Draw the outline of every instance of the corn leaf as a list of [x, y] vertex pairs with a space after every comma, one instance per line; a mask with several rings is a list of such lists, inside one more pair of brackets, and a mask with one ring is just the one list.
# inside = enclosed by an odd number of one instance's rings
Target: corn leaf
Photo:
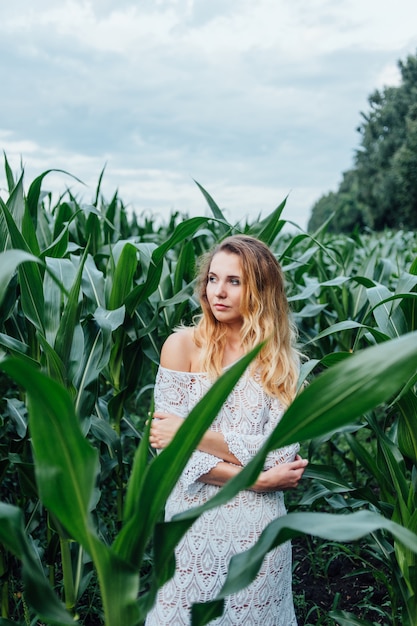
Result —
[[135, 246], [127, 242], [123, 247], [123, 248], [118, 260], [112, 279], [111, 289], [108, 306], [109, 309], [115, 309], [120, 307], [123, 305], [126, 298], [132, 289], [134, 276], [136, 271], [137, 259], [137, 250]]
[[221, 235], [224, 236], [230, 232], [231, 228], [223, 213], [217, 204], [209, 193], [195, 180], [194, 180], [204, 197], [213, 215], [219, 222], [219, 227]]
[[61, 625], [74, 624], [74, 620], [54, 593], [47, 580], [38, 557], [26, 534], [22, 511], [12, 505], [0, 502], [0, 541], [9, 551], [22, 561], [23, 567], [22, 573], [25, 586], [25, 598], [35, 609], [44, 620], [51, 624]]
[[69, 292], [76, 278], [76, 269], [73, 263], [68, 259], [46, 257], [46, 269], [43, 284], [45, 307], [45, 335], [48, 342], [53, 347], [62, 320], [62, 315]]
[[412, 390], [409, 390], [396, 402], [401, 414], [398, 426], [398, 445], [403, 455], [409, 458], [417, 468], [417, 400], [416, 396]]
[[[133, 626], [138, 623], [139, 617], [137, 598], [139, 580], [137, 572], [99, 540], [91, 516], [94, 489], [98, 472], [98, 452], [88, 443], [81, 430], [70, 396], [63, 387], [25, 363], [15, 359], [9, 358], [0, 363], [2, 369], [28, 391], [29, 426], [34, 450], [36, 475], [41, 501], [56, 517], [70, 535], [83, 546], [93, 559], [102, 589], [102, 597], [107, 626]], [[25, 568], [31, 585], [34, 581], [34, 575]]]
[[[390, 532], [395, 538], [417, 554], [417, 538], [416, 534], [376, 513], [369, 511], [360, 511], [349, 515], [336, 515], [325, 513], [290, 513], [275, 520], [268, 525], [262, 533], [257, 543], [250, 549], [234, 556], [231, 560], [226, 580], [216, 599], [208, 604], [212, 611], [216, 606], [222, 606], [224, 598], [231, 593], [235, 593], [249, 584], [256, 576], [261, 566], [266, 553], [281, 544], [303, 534], [307, 534], [333, 541], [355, 541], [380, 529]], [[193, 605], [192, 624], [200, 626], [209, 623], [205, 620], [206, 608], [206, 603]]]
[[286, 204], [287, 197], [285, 198], [278, 207], [262, 220], [249, 228], [248, 234], [252, 234], [268, 245], [271, 246], [277, 236], [284, 226], [286, 222], [280, 219], [283, 210]]
[[15, 185], [15, 182], [13, 173], [9, 163], [5, 152], [3, 151], [4, 162], [5, 166], [5, 171], [7, 183], [9, 194], [11, 193]]
[[[44, 299], [41, 275], [38, 266], [32, 263], [21, 265], [18, 270], [21, 289], [21, 298], [22, 308], [25, 314], [38, 330], [44, 333]], [[13, 247], [29, 253], [31, 252], [24, 239], [20, 233], [14, 220], [6, 205], [0, 198], [0, 205], [8, 227]]]
[[59, 325], [56, 335], [54, 347], [57, 353], [64, 364], [68, 368], [69, 361], [76, 327], [79, 322], [79, 311], [80, 289], [84, 264], [87, 257], [87, 247], [82, 257], [79, 262], [79, 266], [65, 305], [63, 308]]
[[372, 311], [380, 331], [392, 338], [403, 335], [407, 330], [407, 326], [404, 315], [400, 307], [393, 309], [388, 303], [394, 299], [391, 292], [384, 285], [378, 285], [367, 290], [367, 296], [372, 307]]
[[2, 302], [9, 284], [20, 264], [28, 262], [42, 264], [41, 260], [27, 251], [16, 249], [11, 249], [0, 253], [0, 306]]

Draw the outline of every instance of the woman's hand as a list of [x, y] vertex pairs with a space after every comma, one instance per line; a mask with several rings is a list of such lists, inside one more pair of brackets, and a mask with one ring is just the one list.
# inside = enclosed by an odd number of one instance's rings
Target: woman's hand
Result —
[[268, 492], [285, 490], [295, 488], [298, 486], [308, 462], [306, 459], [302, 459], [298, 454], [293, 462], [278, 464], [271, 468], [261, 473], [256, 482], [253, 486], [251, 490], [262, 492]]
[[168, 446], [172, 440], [180, 426], [182, 425], [183, 419], [176, 415], [157, 411], [153, 415], [150, 431], [149, 440], [151, 446], [156, 449], [162, 449]]
[[[278, 464], [266, 471], [262, 471], [256, 482], [250, 489], [257, 492], [270, 492], [286, 490], [297, 487], [307, 465], [308, 461], [297, 455], [293, 462]], [[219, 462], [211, 471], [197, 479], [201, 482], [221, 487], [238, 474], [243, 468], [227, 462]]]
[[[151, 446], [156, 449], [163, 449], [171, 442], [178, 429], [183, 422], [183, 419], [174, 414], [164, 412], [156, 411], [153, 415], [150, 432], [149, 441]], [[227, 462], [240, 465], [240, 461], [230, 452], [227, 444], [221, 432], [208, 429], [198, 444], [197, 449], [203, 452], [209, 453], [222, 459]]]

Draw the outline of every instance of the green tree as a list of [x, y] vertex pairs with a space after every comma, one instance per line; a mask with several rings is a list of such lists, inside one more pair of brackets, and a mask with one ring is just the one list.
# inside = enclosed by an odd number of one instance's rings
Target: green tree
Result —
[[410, 135], [417, 96], [417, 56], [409, 56], [404, 63], [400, 61], [398, 65], [401, 73], [401, 84], [397, 87], [388, 87], [381, 92], [376, 90], [369, 98], [371, 110], [368, 116], [364, 116], [364, 121], [358, 129], [362, 136], [361, 146], [356, 155], [356, 167], [359, 183], [359, 197], [369, 208], [374, 229], [380, 230], [385, 227], [396, 228], [414, 228], [417, 224], [416, 198], [417, 184], [416, 170], [409, 167], [410, 159], [410, 149], [413, 144]]
[[392, 169], [397, 198], [402, 211], [401, 215], [405, 226], [411, 225], [415, 228], [417, 221], [416, 211], [417, 209], [417, 102], [411, 108], [406, 118], [406, 138], [402, 146], [398, 149], [393, 158]]
[[336, 213], [331, 227], [333, 231], [345, 232], [354, 226], [368, 225], [376, 230], [387, 228], [399, 228], [412, 229], [417, 228], [417, 56], [409, 55], [405, 61], [398, 62], [402, 82], [396, 87], [387, 87], [373, 92], [368, 99], [370, 110], [367, 114], [361, 113], [363, 119], [357, 130], [361, 136], [360, 145], [356, 152], [353, 169], [345, 173], [337, 192], [324, 196], [313, 206], [309, 229], [314, 231], [323, 221], [323, 216]]

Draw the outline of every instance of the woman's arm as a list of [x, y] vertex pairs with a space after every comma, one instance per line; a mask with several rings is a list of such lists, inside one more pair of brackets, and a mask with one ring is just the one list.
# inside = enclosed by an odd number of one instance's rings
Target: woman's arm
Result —
[[[160, 411], [154, 411], [149, 440], [151, 445], [156, 449], [163, 449], [171, 442], [177, 431], [183, 422], [183, 419], [173, 414]], [[206, 452], [220, 458], [229, 463], [241, 465], [240, 460], [231, 453], [225, 440], [221, 432], [211, 430], [207, 430], [197, 447], [202, 452]]]
[[[257, 492], [270, 492], [291, 489], [297, 487], [307, 465], [308, 461], [297, 455], [294, 461], [277, 464], [265, 471], [261, 472], [256, 481], [250, 489]], [[160, 417], [152, 421], [150, 440], [151, 445], [156, 448], [166, 447], [160, 443], [164, 441], [167, 446], [183, 420], [174, 415], [164, 414], [164, 418], [159, 412]], [[224, 460], [219, 462], [207, 473], [200, 476], [197, 481], [221, 487], [238, 474], [242, 469], [241, 463], [237, 460], [228, 462]], [[234, 459], [233, 454], [224, 455]], [[222, 458], [219, 453], [215, 453], [217, 457]], [[208, 431], [212, 434], [217, 435], [214, 431]], [[216, 448], [221, 451], [221, 444]], [[214, 454], [211, 448], [210, 453]], [[166, 426], [170, 424], [170, 429]]]
[[[288, 463], [277, 465], [261, 473], [256, 481], [250, 489], [257, 492], [267, 492], [280, 491], [295, 488], [298, 486], [308, 462], [297, 455], [295, 460]], [[224, 462], [220, 462], [209, 472], [199, 478], [199, 481], [221, 487], [240, 472], [242, 468], [232, 464]]]
[[[169, 336], [162, 347], [160, 361], [161, 366], [171, 370], [189, 372], [198, 367], [198, 351], [193, 340], [193, 329], [184, 329]], [[163, 449], [171, 442], [178, 429], [183, 422], [182, 418], [172, 413], [157, 410], [153, 415], [154, 420], [152, 421], [149, 440], [152, 447], [156, 449]], [[208, 429], [197, 447], [201, 452], [205, 452], [231, 463], [240, 465], [242, 463], [230, 451], [222, 434]]]
[[[277, 421], [271, 420], [273, 425], [268, 424], [267, 431], [262, 435], [242, 435], [237, 432], [229, 433], [228, 440], [221, 431], [207, 430], [197, 446], [198, 450], [218, 457], [229, 463], [241, 466], [246, 464], [256, 453], [264, 442]], [[183, 422], [183, 419], [171, 413], [156, 411], [153, 415], [154, 419], [151, 426], [150, 435], [150, 445], [156, 449], [162, 449], [168, 446]], [[289, 458], [294, 458], [295, 451], [300, 447], [289, 446], [272, 451], [267, 458], [266, 467], [270, 467], [278, 463], [286, 463]], [[230, 448], [237, 452], [235, 456]]]

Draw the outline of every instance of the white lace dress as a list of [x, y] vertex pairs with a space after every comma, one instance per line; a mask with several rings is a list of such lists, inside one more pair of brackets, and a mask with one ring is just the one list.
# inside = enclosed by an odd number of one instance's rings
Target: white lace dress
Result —
[[[266, 525], [276, 518], [286, 514], [283, 492], [261, 493], [246, 490], [239, 493], [226, 504], [203, 514], [187, 532], [176, 549], [176, 574], [159, 590], [155, 606], [147, 616], [146, 626], [190, 626], [190, 604], [214, 599], [224, 582], [231, 557], [253, 545]], [[224, 614], [210, 623], [214, 626], [296, 626], [291, 587], [291, 547], [289, 542], [269, 552], [257, 577], [247, 588], [226, 598]], [[268, 396], [257, 381], [246, 372], [237, 384], [211, 427], [222, 432], [231, 452], [245, 465], [260, 448], [283, 414], [283, 409], [279, 401]], [[185, 417], [211, 386], [205, 373], [178, 372], [159, 367], [155, 389], [155, 409]], [[165, 519], [170, 520], [175, 514], [204, 503], [218, 492], [218, 487], [196, 481], [199, 477], [209, 472], [221, 459], [207, 453], [195, 451], [167, 502]], [[265, 470], [275, 464], [292, 461], [299, 449], [296, 444], [276, 450], [268, 455]]]

